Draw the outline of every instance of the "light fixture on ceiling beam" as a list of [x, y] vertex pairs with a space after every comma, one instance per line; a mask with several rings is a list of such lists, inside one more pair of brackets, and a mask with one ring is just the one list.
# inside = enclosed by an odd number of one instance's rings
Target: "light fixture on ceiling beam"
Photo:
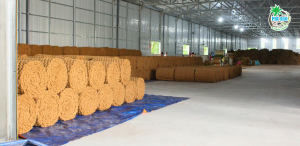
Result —
[[234, 28], [237, 29], [238, 29], [238, 25], [234, 25]]
[[243, 32], [244, 30], [244, 28], [241, 28], [240, 31]]
[[223, 22], [223, 18], [221, 16], [218, 20], [219, 22]]

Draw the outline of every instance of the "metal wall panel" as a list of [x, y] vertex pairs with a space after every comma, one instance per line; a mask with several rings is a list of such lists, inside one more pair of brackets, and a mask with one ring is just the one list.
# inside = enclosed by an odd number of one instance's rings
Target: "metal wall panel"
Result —
[[51, 2], [53, 2], [66, 5], [73, 6], [73, 0], [51, 0]]
[[55, 34], [51, 34], [51, 39], [49, 40], [51, 40], [50, 44], [54, 46], [73, 46], [73, 36], [71, 35], [67, 35]]
[[169, 35], [168, 41], [169, 45], [169, 48], [166, 50], [168, 50], [167, 52], [171, 54], [175, 54], [174, 55], [177, 53], [176, 50], [176, 43], [175, 45], [176, 37], [176, 27], [175, 22], [176, 24], [176, 18], [172, 16], [169, 16], [169, 31], [168, 29]]
[[200, 38], [199, 40], [200, 36], [200, 26], [197, 24], [192, 24], [192, 52], [196, 53], [194, 54], [199, 54], [199, 50]]
[[[33, 14], [43, 16], [49, 16], [49, 2], [45, 1], [37, 0], [30, 0], [29, 3], [30, 4], [30, 8], [29, 10], [30, 14]], [[27, 1], [25, 0], [24, 0], [22, 1]]]
[[215, 47], [215, 30], [211, 29], [210, 30], [210, 39], [209, 37], [210, 41], [209, 39], [210, 43], [210, 50], [209, 51], [210, 53], [215, 51], [216, 50]]
[[160, 37], [159, 39], [160, 34], [159, 29], [160, 31], [160, 18], [159, 14], [160, 16], [159, 12], [158, 12], [151, 10], [151, 22], [150, 20], [151, 26], [151, 40], [152, 40], [160, 41]]
[[27, 43], [32, 44], [40, 45], [49, 44], [49, 37], [48, 33], [33, 32], [29, 32], [29, 42]]
[[181, 24], [183, 24], [182, 33], [182, 42], [185, 44], [189, 44], [189, 40], [188, 42], [189, 38], [189, 22], [184, 20], [183, 19], [183, 23]]
[[66, 6], [53, 3], [51, 3], [51, 17], [56, 18], [64, 19], [68, 20], [73, 21], [73, 6]]
[[76, 0], [76, 7], [79, 8], [85, 9], [88, 10], [94, 10], [94, 0]]

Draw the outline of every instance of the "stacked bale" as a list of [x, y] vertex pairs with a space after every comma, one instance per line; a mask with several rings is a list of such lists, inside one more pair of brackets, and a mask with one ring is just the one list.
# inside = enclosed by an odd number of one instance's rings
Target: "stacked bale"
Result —
[[98, 96], [99, 100], [98, 104], [97, 109], [98, 110], [102, 111], [107, 110], [110, 108], [113, 103], [114, 94], [113, 91], [112, 87], [108, 84], [104, 84], [100, 90], [98, 92]]
[[118, 62], [120, 69], [121, 73], [120, 71], [120, 80], [123, 84], [127, 84], [130, 80], [131, 74], [131, 70], [130, 61], [127, 59], [119, 59]]
[[116, 48], [111, 48], [112, 54], [112, 56], [119, 56], [118, 53], [118, 49]]
[[137, 97], [138, 93], [137, 86], [134, 81], [129, 81], [125, 86], [125, 95], [124, 100], [126, 103], [130, 103], [134, 102]]
[[49, 91], [44, 91], [41, 95], [40, 93], [40, 97], [36, 99], [37, 107], [37, 117], [36, 121], [35, 126], [46, 127], [54, 125], [58, 120], [60, 116], [61, 110], [59, 99], [58, 95], [56, 93]]
[[169, 67], [171, 68], [158, 68], [156, 71], [156, 79], [158, 80], [173, 81], [174, 81], [175, 76], [174, 78], [175, 70], [177, 68], [173, 67]]
[[78, 111], [78, 102], [79, 98], [77, 93], [71, 88], [65, 88], [60, 94], [59, 99], [59, 103], [61, 107], [60, 115], [59, 118], [60, 120], [65, 121], [69, 120], [74, 119]]
[[78, 104], [78, 114], [81, 115], [90, 115], [94, 113], [98, 107], [99, 100], [97, 91], [91, 87], [86, 87], [82, 92], [79, 97]]
[[42, 53], [40, 54], [54, 55], [53, 52], [53, 48], [49, 45], [43, 45], [41, 46], [42, 50]]
[[175, 70], [175, 72], [174, 77], [175, 81], [179, 81], [194, 82], [195, 78], [195, 68], [193, 67], [177, 67]]
[[67, 87], [74, 89], [77, 93], [81, 93], [86, 87], [88, 83], [87, 71], [86, 64], [84, 61], [80, 60], [68, 59], [64, 59], [65, 64], [66, 63], [68, 74], [68, 83]]
[[97, 53], [95, 53], [95, 49], [91, 47], [82, 47], [77, 49], [79, 49], [79, 54], [82, 55], [88, 55], [93, 56]]
[[210, 68], [206, 67], [202, 67], [200, 68], [196, 68], [195, 75], [195, 80], [196, 82], [200, 82], [215, 83], [217, 81], [218, 75]]
[[105, 66], [99, 61], [88, 61], [86, 62], [88, 73], [88, 85], [97, 90], [100, 90], [104, 84], [105, 80], [106, 74]]
[[145, 92], [145, 83], [143, 79], [141, 78], [133, 77], [132, 76], [131, 81], [134, 81], [137, 87], [137, 93], [136, 100], [140, 100], [143, 99]]
[[47, 74], [46, 70], [44, 66], [40, 61], [28, 59], [22, 59], [18, 61], [18, 93], [21, 94], [27, 94], [30, 96], [34, 97], [38, 97], [41, 93], [41, 92], [46, 90], [47, 80]]
[[111, 105], [116, 106], [120, 106], [124, 103], [125, 99], [125, 88], [122, 84], [118, 82], [119, 83], [111, 84], [110, 84], [112, 88], [113, 92], [113, 104]]
[[25, 54], [22, 55], [18, 54], [18, 59], [22, 59], [27, 58], [29, 57]]
[[128, 50], [124, 49], [118, 49], [118, 56], [129, 56]]
[[57, 46], [53, 46], [52, 49], [53, 53], [52, 51], [52, 55], [63, 55], [62, 48], [61, 48]]
[[118, 83], [120, 81], [121, 77], [121, 71], [119, 63], [119, 59], [117, 58], [100, 57], [96, 57], [92, 60], [96, 61], [100, 61], [105, 67], [106, 71], [106, 76], [105, 83], [107, 84], [111, 84]]
[[31, 56], [33, 56], [37, 54], [42, 54], [42, 50], [40, 46], [36, 45], [29, 45], [31, 50]]
[[18, 134], [21, 134], [29, 132], [33, 127], [35, 124], [37, 116], [37, 108], [36, 103], [32, 97], [26, 94], [22, 94], [24, 95], [19, 95], [17, 100], [18, 108]]
[[70, 47], [66, 46], [68, 47], [62, 47], [63, 55], [79, 55], [80, 53], [79, 54], [79, 49], [76, 47]]
[[18, 54], [19, 54], [23, 55], [24, 54], [28, 56], [32, 55], [31, 54], [31, 47], [30, 49], [29, 45], [25, 44], [18, 44]]
[[105, 48], [95, 48], [95, 56], [106, 56], [106, 52]]
[[103, 48], [105, 49], [106, 55], [107, 56], [113, 56], [112, 53], [112, 49], [107, 47]]

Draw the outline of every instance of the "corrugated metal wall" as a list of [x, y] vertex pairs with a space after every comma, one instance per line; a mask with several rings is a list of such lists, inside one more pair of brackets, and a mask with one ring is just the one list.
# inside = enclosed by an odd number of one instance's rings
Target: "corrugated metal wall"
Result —
[[[30, 0], [28, 20], [29, 25], [28, 40], [26, 37], [26, 0], [21, 0], [20, 13], [21, 11], [20, 24], [21, 29], [19, 37], [20, 43], [26, 43], [27, 39], [29, 44], [35, 44], [42, 45], [49, 44], [55, 46], [76, 46], [81, 47], [85, 46], [96, 47], [116, 47], [116, 38], [117, 26], [116, 21], [117, 11], [117, 7], [113, 0], [34, 0]], [[188, 21], [169, 16], [147, 8], [141, 8], [140, 6], [122, 1], [120, 3], [119, 28], [119, 48], [136, 49], [141, 50], [144, 55], [150, 55], [151, 51], [150, 47], [151, 41], [161, 41], [161, 51], [166, 52], [170, 55], [182, 55], [182, 45], [186, 44], [190, 45], [190, 51], [203, 56], [203, 47], [208, 46], [210, 52], [221, 49], [235, 49], [246, 48], [245, 41], [230, 35], [222, 34], [218, 31], [201, 26], [197, 24], [193, 24]]]

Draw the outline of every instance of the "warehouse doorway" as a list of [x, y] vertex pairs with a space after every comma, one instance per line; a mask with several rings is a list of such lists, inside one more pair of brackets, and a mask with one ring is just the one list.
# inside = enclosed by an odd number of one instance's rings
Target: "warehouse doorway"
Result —
[[206, 46], [204, 46], [203, 52], [204, 50], [204, 55], [208, 55], [208, 47]]
[[151, 54], [160, 54], [161, 50], [161, 42], [155, 41], [151, 41]]
[[189, 55], [189, 45], [183, 45], [183, 55]]

